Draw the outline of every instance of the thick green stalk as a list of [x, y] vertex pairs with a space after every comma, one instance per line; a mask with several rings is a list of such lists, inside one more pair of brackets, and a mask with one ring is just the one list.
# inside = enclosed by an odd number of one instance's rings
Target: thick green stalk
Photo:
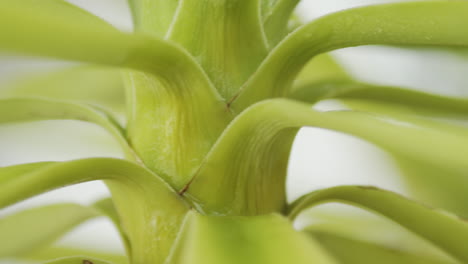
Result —
[[201, 82], [199, 76], [182, 75], [177, 78], [178, 84], [174, 85], [165, 79], [158, 78], [153, 75], [139, 72], [128, 72], [126, 76], [129, 106], [127, 136], [132, 146], [148, 168], [155, 172], [166, 180], [175, 188], [179, 190], [187, 183], [200, 165], [202, 161], [232, 117], [221, 97], [216, 97], [209, 82], [205, 79]]
[[260, 19], [260, 5], [259, 0], [231, 0], [227, 1], [211, 0], [182, 0], [173, 24], [168, 34], [169, 39], [178, 43], [188, 50], [204, 69], [222, 96], [227, 99], [232, 97], [255, 70], [268, 53]]

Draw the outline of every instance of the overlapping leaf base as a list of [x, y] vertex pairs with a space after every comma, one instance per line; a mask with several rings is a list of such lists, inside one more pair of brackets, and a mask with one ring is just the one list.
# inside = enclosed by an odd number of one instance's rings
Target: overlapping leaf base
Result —
[[[42, 162], [0, 168], [0, 206], [4, 207], [50, 190], [87, 181], [105, 180], [113, 196], [90, 207], [65, 204], [27, 210], [0, 220], [0, 258], [46, 261], [51, 264], [130, 263], [134, 264], [303, 263], [468, 263], [468, 223], [443, 211], [433, 210], [393, 193], [371, 187], [345, 186], [312, 192], [292, 204], [287, 204], [285, 188], [287, 166], [292, 143], [299, 128], [306, 126], [318, 127], [354, 135], [377, 145], [396, 157], [408, 173], [407, 179], [415, 191], [416, 198], [466, 216], [468, 158], [464, 154], [468, 148], [468, 131], [465, 125], [445, 120], [467, 120], [468, 101], [407, 90], [402, 88], [371, 85], [355, 81], [328, 56], [319, 54], [341, 48], [370, 44], [468, 47], [468, 1], [435, 1], [379, 5], [347, 10], [323, 17], [290, 32], [296, 0], [129, 0], [135, 28], [132, 34], [121, 32], [99, 18], [62, 0], [0, 0], [0, 51], [77, 61], [97, 65], [76, 67], [16, 84], [0, 98], [0, 123], [71, 119], [100, 125], [120, 144], [126, 160], [99, 158], [62, 162]], [[325, 202], [342, 202], [373, 211], [399, 224], [444, 252], [441, 257], [418, 252], [391, 249], [397, 245], [385, 245], [310, 226], [305, 233], [293, 229], [293, 219], [309, 207]], [[126, 257], [76, 249], [48, 247], [56, 238], [82, 222], [100, 215], [110, 217], [118, 229], [126, 247]], [[311, 109], [314, 103], [330, 98], [341, 99], [349, 110], [323, 112]], [[126, 126], [121, 126], [104, 108], [119, 112], [126, 107]], [[61, 90], [60, 85], [70, 85], [76, 95]], [[127, 105], [123, 106], [122, 89], [126, 89]], [[123, 83], [117, 76], [122, 71]], [[48, 225], [52, 218], [58, 223]], [[32, 95], [50, 98], [26, 97]]]

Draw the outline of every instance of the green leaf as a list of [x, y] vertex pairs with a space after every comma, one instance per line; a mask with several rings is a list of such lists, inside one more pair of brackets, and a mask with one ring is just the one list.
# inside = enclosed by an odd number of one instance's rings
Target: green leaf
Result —
[[0, 242], [0, 258], [13, 257], [26, 254], [43, 247], [47, 246], [67, 232], [86, 221], [100, 215], [97, 211], [91, 208], [74, 204], [56, 204], [37, 208], [29, 209], [0, 219], [0, 232], [2, 239]]
[[345, 99], [351, 106], [354, 99], [365, 101], [375, 104], [380, 103], [403, 106], [422, 116], [445, 116], [460, 117], [465, 116], [468, 112], [468, 99], [443, 96], [396, 87], [383, 86], [361, 83], [353, 81], [325, 81], [321, 82], [315, 82], [298, 88], [288, 97], [305, 102], [314, 103], [326, 99]]
[[296, 78], [292, 90], [288, 94], [294, 93], [298, 90], [306, 89], [305, 87], [313, 85], [317, 83], [325, 83], [326, 81], [335, 82], [350, 80], [353, 79], [349, 75], [330, 54], [326, 53], [318, 55], [312, 59], [305, 65]]
[[[113, 26], [108, 23], [100, 18], [87, 11], [76, 6], [64, 0], [19, 0], [14, 3], [8, 3], [14, 8], [22, 7], [24, 12], [46, 12], [50, 14], [54, 14], [58, 17], [62, 18], [66, 18], [71, 21], [81, 24], [86, 27], [90, 27], [96, 30], [114, 30]], [[2, 6], [10, 1], [2, 0]]]
[[402, 264], [443, 264], [454, 263], [452, 262], [439, 260], [411, 253], [390, 248], [380, 245], [353, 239], [324, 232], [309, 232], [308, 233], [319, 242], [321, 246], [325, 248], [331, 255], [341, 263], [346, 264], [372, 264], [376, 263], [383, 264], [393, 264], [397, 263]]
[[123, 114], [125, 101], [124, 94], [124, 89], [119, 70], [109, 68], [93, 66], [76, 66], [39, 74], [36, 73], [23, 75], [2, 86], [0, 90], [1, 97], [13, 97], [38, 96], [62, 100], [71, 100], [84, 103], [89, 103], [99, 105], [119, 114]]
[[88, 256], [93, 259], [100, 259], [108, 261], [113, 263], [120, 264], [128, 264], [128, 260], [126, 256], [113, 253], [104, 252], [89, 250], [75, 248], [53, 247], [43, 249], [28, 255], [19, 257], [19, 259], [23, 260], [39, 262], [37, 261], [47, 261], [47, 260], [63, 258], [70, 256]]
[[[57, 204], [24, 210], [18, 213], [0, 219], [0, 232], [2, 239], [0, 242], [0, 258], [6, 258], [10, 257], [19, 258], [30, 257], [33, 252], [41, 251], [57, 239], [77, 226], [90, 219], [104, 215], [110, 218], [118, 229], [121, 229], [120, 221], [110, 198], [106, 198], [98, 201], [91, 207], [82, 206], [77, 204]], [[122, 238], [126, 240], [123, 230], [121, 232]], [[54, 258], [58, 258], [59, 252], [55, 252]], [[65, 253], [71, 253], [70, 251]]]
[[62, 258], [54, 260], [49, 261], [44, 263], [45, 264], [112, 264], [112, 263], [105, 261], [97, 259], [91, 258], [84, 256], [78, 256], [76, 257], [72, 257]]
[[332, 208], [325, 206], [315, 208], [312, 210], [307, 210], [300, 214], [297, 221], [302, 226], [301, 230], [308, 232], [315, 232], [331, 234], [342, 237], [346, 237], [373, 244], [378, 244], [424, 256], [433, 259], [438, 259], [453, 263], [453, 258], [430, 242], [412, 232], [395, 222], [391, 221], [380, 215], [357, 208], [351, 208], [347, 205], [336, 206], [338, 204], [331, 204]]
[[[184, 83], [177, 78], [184, 75], [186, 80], [192, 78], [206, 85], [202, 89], [209, 89], [206, 91], [216, 98], [216, 93], [213, 89], [200, 67], [184, 50], [175, 45], [163, 40], [139, 34], [126, 34], [114, 28], [99, 26], [92, 23], [85, 23], [81, 20], [72, 20], [73, 16], [67, 12], [57, 12], [53, 5], [42, 5], [43, 1], [33, 0], [18, 0], [13, 3], [9, 1], [0, 1], [0, 33], [2, 37], [0, 44], [0, 50], [28, 55], [49, 57], [137, 69], [155, 74], [171, 84], [177, 87]], [[82, 9], [70, 5], [71, 12], [84, 13]], [[58, 2], [53, 0], [47, 2]]]
[[130, 158], [135, 158], [133, 152], [123, 134], [123, 130], [113, 118], [103, 112], [81, 104], [58, 101], [49, 99], [31, 98], [13, 98], [9, 99], [0, 99], [0, 124], [8, 123], [43, 120], [76, 120], [94, 123], [106, 129], [118, 142], [122, 148], [123, 152]]
[[[323, 63], [321, 58], [325, 55], [320, 55], [312, 60], [304, 69], [295, 85], [295, 88], [289, 96], [291, 98], [311, 103], [326, 99], [341, 99], [344, 104], [354, 110], [382, 113], [382, 105], [393, 110], [399, 109], [408, 114], [431, 118], [436, 118], [448, 121], [464, 121], [468, 112], [468, 100], [464, 98], [449, 97], [405, 89], [397, 87], [381, 86], [363, 83], [340, 77], [343, 70], [339, 68], [329, 71], [325, 70], [325, 74], [322, 74], [322, 69], [328, 69], [328, 63]], [[446, 209], [464, 217], [468, 216], [468, 206], [463, 201], [467, 199], [467, 179], [463, 170], [442, 168], [426, 162], [421, 162], [394, 154], [396, 162], [402, 173], [403, 179], [414, 197], [437, 207]], [[332, 66], [337, 65], [330, 61]]]
[[[185, 202], [162, 180], [148, 170], [133, 163], [124, 160], [105, 158], [94, 158], [65, 162], [45, 162], [33, 164], [26, 164], [0, 168], [0, 207], [4, 207], [19, 201], [50, 190], [69, 185], [94, 180], [105, 180], [111, 191], [121, 223], [122, 228], [130, 241], [132, 241], [131, 250], [132, 261], [138, 263], [160, 263], [168, 254], [188, 208]], [[147, 252], [146, 248], [155, 248], [152, 254]], [[162, 240], [154, 240], [154, 237], [160, 237]]]
[[267, 98], [285, 96], [289, 91], [296, 76], [307, 62], [313, 57], [318, 54], [341, 48], [363, 45], [377, 44], [394, 45], [468, 46], [468, 19], [464, 19], [468, 11], [468, 1], [451, 1], [435, 2], [424, 2], [402, 3], [369, 6], [342, 11], [320, 18], [302, 27], [286, 38], [265, 60], [255, 74], [243, 87], [240, 93], [235, 97], [232, 106], [238, 112], [257, 101]]
[[[285, 152], [298, 128], [308, 126], [328, 129], [356, 136], [375, 144], [390, 152], [419, 161], [433, 164], [448, 169], [462, 169], [467, 167], [467, 158], [459, 153], [464, 153], [468, 148], [467, 131], [464, 127], [415, 117], [397, 108], [386, 107], [386, 111], [381, 115], [359, 111], [338, 111], [322, 112], [311, 109], [311, 105], [285, 99], [271, 99], [256, 104], [239, 115], [224, 132], [211, 151], [197, 173], [183, 191], [184, 195], [191, 198], [200, 211], [223, 214], [251, 214], [280, 211], [284, 208], [284, 188], [286, 172], [283, 167], [287, 161], [280, 159]], [[222, 162], [230, 159], [232, 163]]]
[[463, 262], [468, 261], [468, 253], [464, 242], [468, 241], [468, 223], [459, 218], [455, 217], [444, 212], [434, 210], [422, 205], [409, 200], [394, 193], [378, 189], [374, 187], [360, 186], [341, 186], [317, 191], [306, 195], [295, 201], [291, 206], [289, 210], [289, 217], [293, 219], [304, 210], [318, 204], [322, 204], [328, 202], [339, 202], [353, 205], [376, 212], [398, 223], [406, 228], [431, 242], [451, 255], [455, 258]]
[[178, 6], [181, 1], [177, 0], [128, 0], [129, 5], [132, 12], [135, 31], [140, 31], [157, 36], [163, 38], [168, 31], [171, 25], [175, 15]]
[[[288, 28], [291, 17], [296, 6], [301, 0], [277, 0], [275, 1], [262, 1], [265, 2], [274, 2], [274, 5], [269, 8], [263, 16], [264, 28], [265, 33], [268, 39], [270, 46], [273, 47], [277, 45], [287, 34], [289, 32], [289, 28]], [[272, 3], [269, 4], [272, 5]]]
[[[186, 184], [216, 139], [231, 119], [231, 113], [226, 110], [226, 104], [215, 89], [199, 64], [185, 51], [179, 46], [160, 39], [142, 35], [130, 35], [111, 29], [92, 28], [54, 13], [50, 10], [17, 0], [13, 4], [8, 1], [0, 1], [0, 34], [3, 38], [0, 42], [0, 50], [22, 53], [39, 56], [53, 57], [130, 68], [145, 72], [130, 72], [128, 79], [129, 117], [128, 136], [134, 149], [148, 167], [163, 177], [174, 186], [178, 188]], [[168, 130], [167, 124], [172, 124], [172, 130]], [[180, 140], [188, 138], [192, 140]], [[159, 115], [150, 114], [155, 112]], [[182, 161], [192, 161], [188, 163]]]
[[106, 198], [98, 201], [93, 204], [93, 207], [100, 213], [108, 217], [112, 222], [119, 232], [121, 238], [126, 248], [128, 254], [129, 253], [131, 252], [131, 244], [123, 228], [120, 217], [117, 211], [113, 201], [112, 198]]
[[455, 213], [463, 217], [468, 217], [468, 206], [465, 201], [468, 199], [468, 179], [465, 170], [460, 169], [448, 170], [432, 164], [414, 161], [413, 160], [395, 155], [396, 164], [401, 171], [403, 180], [411, 194], [416, 199], [427, 202], [432, 205]]
[[215, 86], [223, 97], [227, 99], [231, 98], [258, 67], [267, 54], [267, 45], [260, 20], [260, 0], [236, 0], [224, 1], [200, 0], [185, 0], [180, 2], [176, 17], [168, 35], [169, 39], [179, 43], [189, 51], [203, 67]]
[[183, 264], [216, 264], [220, 263], [227, 264], [234, 264], [243, 263], [247, 264], [262, 263], [276, 264], [291, 263], [301, 264], [310, 263], [335, 263], [322, 249], [317, 243], [293, 229], [289, 221], [278, 215], [269, 215], [249, 217], [202, 216], [193, 212], [186, 221], [171, 259], [166, 263]]

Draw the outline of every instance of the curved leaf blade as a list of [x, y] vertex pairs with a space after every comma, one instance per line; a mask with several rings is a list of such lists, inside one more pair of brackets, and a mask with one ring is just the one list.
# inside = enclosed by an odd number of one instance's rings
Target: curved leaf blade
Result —
[[101, 111], [96, 110], [91, 107], [85, 105], [48, 99], [34, 98], [11, 98], [9, 99], [0, 99], [0, 123], [8, 123], [45, 120], [74, 120], [90, 122], [100, 126], [107, 130], [117, 141], [128, 158], [134, 158], [134, 154], [123, 134], [123, 130], [113, 118]]
[[331, 264], [336, 262], [327, 255], [321, 247], [312, 240], [293, 229], [289, 221], [278, 215], [270, 215], [247, 217], [204, 216], [193, 213], [187, 219], [172, 256], [167, 263], [182, 264], [215, 264], [219, 263], [228, 264], [243, 263], [247, 264], [262, 263], [278, 264], [289, 263], [303, 264], [310, 263], [316, 263]]
[[[267, 12], [263, 17], [264, 25], [264, 30], [269, 42], [271, 48], [272, 47], [276, 46], [287, 34], [289, 30], [288, 26], [292, 15], [295, 8], [300, 1], [301, 0], [277, 0], [274, 4]], [[263, 2], [269, 2], [268, 0]]]
[[[130, 72], [128, 82], [129, 114], [128, 137], [135, 151], [146, 165], [174, 186], [178, 188], [187, 183], [189, 177], [193, 173], [216, 139], [231, 119], [232, 115], [226, 108], [226, 104], [217, 91], [201, 67], [190, 54], [177, 45], [165, 40], [139, 34], [126, 34], [115, 30], [93, 29], [49, 12], [35, 12], [35, 6], [30, 6], [20, 1], [11, 4], [7, 1], [0, 1], [0, 34], [3, 38], [0, 42], [0, 50], [11, 52], [18, 52], [31, 55], [58, 58], [134, 69], [138, 72]], [[171, 131], [167, 131], [166, 123], [177, 123]], [[161, 152], [167, 153], [167, 145], [172, 151], [161, 159]], [[190, 134], [192, 141], [181, 140]], [[180, 159], [194, 161], [188, 164], [181, 162]], [[161, 137], [158, 142], [153, 141], [155, 136]], [[147, 114], [157, 112], [159, 116]]]
[[[45, 162], [33, 164], [26, 164], [0, 168], [0, 207], [4, 207], [19, 201], [50, 190], [87, 181], [105, 180], [111, 191], [120, 220], [121, 226], [129, 240], [132, 241], [131, 250], [132, 261], [142, 263], [146, 261], [150, 263], [160, 261], [166, 257], [178, 232], [182, 220], [189, 208], [184, 201], [176, 192], [157, 176], [143, 167], [128, 161], [108, 158], [94, 158], [65, 162]], [[146, 247], [157, 249], [153, 254], [148, 254]], [[164, 240], [154, 240], [154, 237], [164, 237]], [[158, 224], [157, 229], [154, 225], [155, 220]]]
[[438, 95], [396, 87], [383, 86], [361, 83], [353, 81], [323, 81], [302, 86], [293, 91], [290, 98], [306, 102], [313, 103], [327, 99], [339, 99], [352, 100], [356, 99], [375, 103], [379, 102], [403, 106], [408, 108], [423, 116], [462, 116], [468, 113], [468, 99], [444, 96]]
[[[266, 168], [278, 161], [276, 155], [281, 155], [282, 148], [275, 147], [290, 144], [291, 134], [301, 127], [308, 126], [328, 129], [360, 137], [390, 152], [416, 160], [437, 165], [449, 169], [467, 168], [467, 158], [457, 153], [463, 153], [468, 148], [467, 131], [464, 127], [415, 117], [390, 107], [386, 108], [392, 115], [380, 115], [357, 111], [339, 111], [321, 112], [311, 109], [310, 105], [284, 99], [270, 99], [254, 105], [239, 115], [223, 133], [190, 183], [182, 192], [192, 200], [200, 211], [224, 214], [248, 214], [252, 211], [273, 210], [281, 211], [286, 197], [281, 197], [276, 190], [285, 184], [285, 175]], [[234, 166], [221, 161], [234, 160], [236, 164], [243, 164]], [[210, 186], [220, 186], [214, 189]]]
[[378, 189], [374, 187], [360, 186], [340, 186], [313, 192], [302, 197], [294, 202], [289, 209], [289, 216], [292, 220], [302, 211], [315, 205], [330, 202], [339, 202], [353, 205], [376, 212], [396, 222], [422, 237], [428, 240], [462, 262], [468, 261], [468, 254], [466, 250], [465, 244], [468, 239], [468, 224], [459, 218], [455, 217], [444, 212], [434, 210], [404, 198], [394, 193]]
[[[56, 9], [41, 5], [42, 1], [32, 0], [21, 0], [13, 2], [0, 1], [0, 32], [2, 36], [0, 43], [0, 50], [28, 55], [49, 57], [114, 66], [131, 68], [151, 73], [163, 78], [178, 88], [182, 84], [178, 78], [182, 74], [189, 76], [203, 84], [200, 89], [207, 89], [204, 93], [210, 93], [213, 97], [217, 98], [216, 92], [202, 70], [191, 56], [178, 46], [163, 40], [139, 34], [126, 34], [114, 28], [98, 27], [84, 23], [79, 20], [68, 19], [67, 13], [54, 13]], [[75, 12], [85, 12], [77, 7]]]
[[80, 224], [92, 218], [99, 216], [97, 211], [87, 207], [74, 204], [57, 204], [26, 210], [0, 219], [0, 232], [2, 239], [0, 242], [0, 258], [15, 257], [29, 253], [42, 247], [46, 246]]
[[42, 251], [54, 241], [79, 225], [93, 218], [102, 216], [106, 216], [110, 218], [120, 233], [124, 242], [129, 243], [124, 233], [120, 224], [120, 220], [110, 198], [97, 201], [94, 205], [89, 207], [70, 203], [49, 205], [25, 210], [15, 214], [4, 217], [0, 219], [0, 232], [2, 239], [0, 242], [0, 258], [16, 257], [23, 256], [29, 256], [38, 250]]
[[439, 260], [411, 253], [390, 248], [380, 245], [353, 239], [324, 232], [307, 231], [307, 233], [317, 240], [333, 257], [342, 263], [351, 264], [371, 264], [375, 263], [386, 264], [392, 264], [396, 263], [403, 264], [448, 264], [454, 262]]
[[232, 106], [236, 111], [240, 111], [257, 101], [268, 98], [285, 96], [290, 89], [295, 78], [304, 65], [313, 57], [318, 54], [341, 48], [363, 45], [379, 44], [396, 45], [468, 46], [468, 22], [465, 15], [468, 11], [468, 2], [463, 1], [423, 2], [401, 3], [370, 6], [341, 11], [318, 19], [304, 26], [293, 33], [272, 51], [262, 64], [257, 72], [243, 87], [238, 96], [234, 97]]
[[124, 89], [120, 71], [116, 69], [110, 68], [86, 65], [88, 66], [83, 66], [67, 67], [67, 68], [39, 74], [26, 74], [14, 79], [1, 87], [0, 94], [4, 98], [31, 96], [37, 96], [60, 100], [73, 100], [74, 102], [89, 103], [101, 106], [114, 112], [120, 114], [124, 113], [125, 106]]
[[75, 256], [77, 257], [72, 257], [62, 258], [54, 260], [49, 261], [44, 263], [45, 264], [111, 264], [113, 263], [102, 260], [97, 259], [84, 256]]
[[87, 256], [93, 259], [100, 259], [114, 263], [119, 264], [128, 264], [128, 259], [126, 256], [117, 254], [118, 253], [112, 253], [97, 251], [80, 249], [76, 248], [54, 247], [43, 249], [27, 255], [25, 256], [18, 257], [18, 259], [22, 260], [39, 262], [40, 261], [47, 261], [47, 260], [63, 258], [71, 256]]

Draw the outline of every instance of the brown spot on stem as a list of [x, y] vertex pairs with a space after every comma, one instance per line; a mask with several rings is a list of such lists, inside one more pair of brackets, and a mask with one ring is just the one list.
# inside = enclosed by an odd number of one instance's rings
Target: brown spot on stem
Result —
[[93, 262], [89, 260], [83, 260], [82, 264], [93, 264]]
[[380, 190], [376, 187], [372, 186], [356, 186], [359, 188], [365, 190]]

